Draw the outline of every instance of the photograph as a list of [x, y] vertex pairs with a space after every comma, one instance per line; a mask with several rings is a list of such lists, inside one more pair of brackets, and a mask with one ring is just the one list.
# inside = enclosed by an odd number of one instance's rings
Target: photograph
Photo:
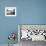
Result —
[[16, 16], [16, 7], [5, 7], [5, 16]]
[[[18, 40], [20, 44], [18, 45], [22, 46], [26, 46], [26, 45], [30, 46], [35, 43], [35, 44], [42, 43], [40, 42], [45, 42], [46, 40], [46, 25], [40, 25], [36, 24], [38, 25], [34, 24], [36, 25], [32, 24], [19, 24], [18, 27]], [[40, 45], [41, 44], [39, 44], [39, 45]]]

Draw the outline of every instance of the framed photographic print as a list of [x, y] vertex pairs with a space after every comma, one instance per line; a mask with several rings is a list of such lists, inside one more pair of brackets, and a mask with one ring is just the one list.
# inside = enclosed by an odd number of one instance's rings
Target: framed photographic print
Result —
[[16, 16], [16, 7], [5, 7], [5, 16]]
[[22, 40], [26, 40], [37, 41], [46, 41], [46, 25], [44, 24], [19, 24], [18, 27], [18, 41], [21, 42]]

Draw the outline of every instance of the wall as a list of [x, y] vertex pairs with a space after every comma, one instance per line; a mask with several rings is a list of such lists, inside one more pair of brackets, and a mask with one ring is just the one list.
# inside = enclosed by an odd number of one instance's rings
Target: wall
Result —
[[[46, 0], [0, 0], [0, 44], [4, 44], [9, 42], [8, 41], [7, 37], [10, 31], [11, 32], [16, 32], [17, 34], [17, 24], [46, 24]], [[17, 10], [16, 8], [17, 12], [16, 10], [17, 13], [17, 16], [15, 17], [6, 17], [5, 14], [5, 7], [9, 7], [7, 6], [16, 6]], [[17, 44], [17, 39], [16, 42]]]

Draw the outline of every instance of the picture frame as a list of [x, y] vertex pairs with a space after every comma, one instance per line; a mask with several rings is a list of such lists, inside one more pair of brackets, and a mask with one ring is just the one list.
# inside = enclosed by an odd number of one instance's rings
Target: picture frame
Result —
[[5, 7], [5, 16], [16, 16], [16, 7]]
[[[18, 24], [18, 42], [21, 42], [22, 40], [31, 40], [31, 41], [46, 41], [46, 24]], [[23, 33], [28, 30], [28, 32], [26, 32], [26, 34]], [[26, 38], [24, 36], [26, 35], [27, 36]], [[23, 31], [24, 31], [24, 32]], [[24, 34], [24, 35], [23, 34]]]

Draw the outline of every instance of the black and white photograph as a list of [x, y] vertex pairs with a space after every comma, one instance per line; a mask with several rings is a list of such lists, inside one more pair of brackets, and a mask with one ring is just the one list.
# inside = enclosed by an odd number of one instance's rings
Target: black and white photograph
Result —
[[5, 16], [16, 16], [16, 7], [6, 7], [5, 10]]
[[44, 42], [46, 42], [46, 25], [37, 25], [25, 24], [21, 24], [19, 25], [18, 26], [18, 40], [20, 44], [20, 46], [31, 46], [33, 43], [33, 46], [34, 46], [35, 43], [37, 46], [38, 42], [40, 46], [40, 42], [42, 44]]

